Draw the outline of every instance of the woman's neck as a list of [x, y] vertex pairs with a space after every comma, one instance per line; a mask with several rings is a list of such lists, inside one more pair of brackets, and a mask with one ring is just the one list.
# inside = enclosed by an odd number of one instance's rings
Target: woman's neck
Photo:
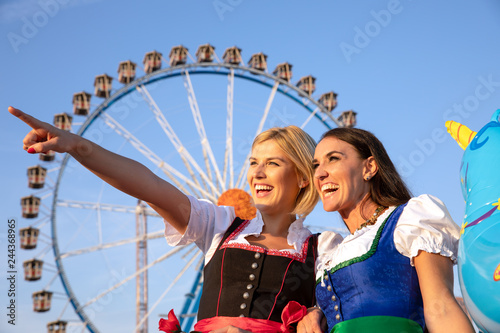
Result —
[[288, 230], [290, 226], [296, 219], [295, 214], [291, 214], [266, 215], [266, 214], [261, 212], [264, 225], [262, 230], [262, 234], [266, 233], [275, 237], [282, 237], [286, 238], [288, 234]]
[[288, 230], [290, 226], [295, 220], [295, 216], [287, 214], [286, 216], [281, 215], [277, 217], [275, 216], [267, 216], [262, 214], [264, 225], [261, 234], [257, 236], [252, 235], [245, 237], [250, 244], [262, 247], [268, 249], [275, 249], [279, 250], [286, 249], [293, 249], [294, 247], [288, 243]]
[[363, 200], [353, 209], [346, 211], [339, 212], [344, 222], [352, 235], [355, 231], [373, 215], [378, 206], [375, 202], [370, 199], [366, 199], [368, 200]]

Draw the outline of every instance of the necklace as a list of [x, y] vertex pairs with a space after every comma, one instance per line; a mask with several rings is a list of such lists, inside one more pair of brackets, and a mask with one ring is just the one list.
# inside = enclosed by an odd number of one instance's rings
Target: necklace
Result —
[[375, 211], [373, 215], [359, 226], [357, 229], [358, 230], [359, 230], [367, 226], [375, 224], [377, 218], [388, 208], [384, 206], [379, 206]]

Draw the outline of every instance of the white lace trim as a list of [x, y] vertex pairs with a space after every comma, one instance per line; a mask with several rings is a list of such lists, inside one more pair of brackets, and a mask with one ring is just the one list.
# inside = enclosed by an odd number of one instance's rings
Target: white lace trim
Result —
[[[288, 245], [293, 246], [295, 249], [283, 249], [279, 251], [288, 251], [293, 253], [302, 251], [302, 246], [305, 241], [312, 233], [306, 228], [303, 225], [304, 218], [299, 218], [292, 223], [289, 228], [287, 237], [287, 241]], [[258, 237], [261, 235], [264, 224], [262, 216], [258, 210], [257, 215], [233, 240], [231, 240], [227, 243], [232, 244], [243, 244], [250, 245], [246, 238], [248, 236], [254, 236]]]

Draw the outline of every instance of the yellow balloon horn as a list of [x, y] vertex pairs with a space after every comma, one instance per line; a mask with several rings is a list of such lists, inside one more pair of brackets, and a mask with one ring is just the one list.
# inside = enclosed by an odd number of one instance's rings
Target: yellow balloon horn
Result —
[[471, 130], [466, 126], [454, 121], [448, 121], [444, 124], [447, 128], [448, 133], [455, 139], [461, 148], [465, 150], [477, 133]]

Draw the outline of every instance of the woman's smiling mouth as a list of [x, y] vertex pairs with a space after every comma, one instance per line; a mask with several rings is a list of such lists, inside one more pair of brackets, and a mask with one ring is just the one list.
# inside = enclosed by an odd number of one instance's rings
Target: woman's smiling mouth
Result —
[[330, 184], [325, 184], [321, 186], [321, 191], [323, 195], [323, 197], [327, 197], [332, 195], [333, 193], [339, 189], [339, 186], [340, 185], [328, 183]]
[[274, 187], [269, 185], [262, 184], [259, 184], [255, 185], [256, 196], [259, 198], [263, 197], [267, 195], [272, 191]]

